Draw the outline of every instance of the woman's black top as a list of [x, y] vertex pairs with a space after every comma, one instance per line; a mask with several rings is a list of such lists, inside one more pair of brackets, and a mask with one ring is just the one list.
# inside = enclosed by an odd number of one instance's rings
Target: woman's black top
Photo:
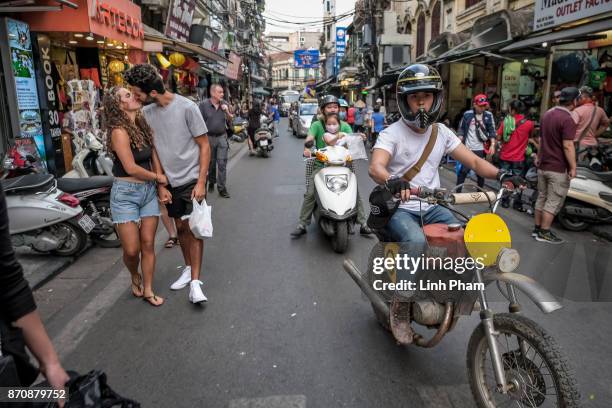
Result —
[[23, 276], [23, 270], [16, 258], [13, 250], [10, 237], [6, 198], [1, 185], [0, 186], [0, 318], [8, 322], [13, 322], [33, 311], [36, 310], [36, 306], [33, 295], [28, 283]]
[[[139, 166], [147, 170], [151, 171], [151, 166], [152, 148], [149, 146], [143, 146], [141, 150], [138, 150], [133, 147], [131, 148], [135, 163]], [[119, 158], [115, 155], [113, 166], [113, 175], [116, 177], [131, 177], [125, 170]]]
[[248, 127], [252, 129], [258, 129], [260, 126], [261, 110], [259, 109], [250, 109], [248, 115]]

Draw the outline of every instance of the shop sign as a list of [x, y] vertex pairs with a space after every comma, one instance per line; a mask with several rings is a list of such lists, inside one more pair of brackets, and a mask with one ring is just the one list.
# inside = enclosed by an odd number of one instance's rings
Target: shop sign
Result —
[[41, 158], [43, 162], [46, 162], [43, 128], [39, 106], [36, 78], [32, 49], [31, 37], [28, 24], [20, 21], [10, 19], [6, 19], [7, 30], [9, 41], [9, 47], [12, 64], [12, 72], [15, 85], [19, 118], [18, 119], [21, 137], [26, 138], [30, 138], [34, 140]]
[[61, 137], [61, 125], [59, 119], [59, 113], [57, 107], [57, 103], [56, 84], [52, 74], [53, 63], [50, 56], [51, 48], [50, 38], [46, 35], [38, 34], [38, 49], [40, 60], [39, 64], [43, 79], [45, 100], [47, 101], [47, 113], [43, 118], [47, 123], [50, 134], [53, 139]]
[[534, 31], [546, 29], [597, 15], [603, 13], [610, 12], [612, 5], [612, 0], [536, 0], [534, 15]]
[[141, 14], [140, 7], [131, 2], [124, 0], [88, 0], [90, 13], [89, 11], [91, 30], [92, 32], [109, 38], [118, 40], [140, 48], [144, 39], [144, 27], [141, 18]]
[[191, 26], [195, 7], [195, 0], [172, 0], [170, 10], [169, 8], [165, 32], [165, 35], [173, 39], [181, 41], [188, 41]]
[[225, 76], [229, 79], [237, 81], [241, 63], [241, 59], [240, 56], [233, 52], [231, 52], [229, 58], [230, 63], [228, 64], [225, 72]]
[[335, 70], [336, 74], [339, 71], [340, 63], [343, 58], [345, 54], [346, 44], [346, 27], [336, 27], [336, 51]]
[[320, 57], [319, 50], [298, 50], [294, 52], [294, 64], [295, 68], [317, 68], [319, 65], [319, 61]]
[[519, 93], [521, 70], [521, 62], [513, 62], [511, 63], [504, 64], [502, 74], [501, 96], [502, 102], [502, 109], [507, 109], [508, 105], [512, 99], [516, 99], [518, 97]]

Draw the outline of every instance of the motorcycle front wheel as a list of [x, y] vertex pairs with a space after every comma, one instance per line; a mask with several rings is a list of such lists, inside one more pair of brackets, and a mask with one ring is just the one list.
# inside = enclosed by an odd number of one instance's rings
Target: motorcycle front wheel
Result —
[[337, 253], [344, 253], [348, 246], [348, 223], [345, 221], [335, 223], [334, 228], [334, 235], [332, 238], [332, 244], [333, 250]]
[[494, 315], [494, 327], [499, 334], [496, 338], [498, 349], [501, 354], [506, 380], [513, 388], [505, 395], [498, 391], [488, 343], [482, 323], [474, 330], [469, 342], [467, 357], [468, 375], [472, 393], [479, 408], [491, 408], [508, 406], [517, 407], [558, 407], [571, 408], [579, 406], [580, 397], [575, 380], [564, 356], [555, 340], [533, 321], [523, 316], [511, 314]]

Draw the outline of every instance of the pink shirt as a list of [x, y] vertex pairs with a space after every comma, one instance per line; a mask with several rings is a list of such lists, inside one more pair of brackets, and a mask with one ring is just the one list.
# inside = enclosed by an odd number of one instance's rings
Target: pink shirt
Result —
[[591, 103], [587, 103], [578, 107], [572, 111], [572, 116], [577, 125], [576, 135], [574, 141], [578, 140], [589, 123], [593, 114], [593, 110], [595, 107], [596, 112], [589, 129], [580, 143], [581, 146], [597, 146], [598, 142], [594, 132], [601, 126], [607, 126], [609, 122], [608, 118], [605, 112], [601, 107], [597, 107]]

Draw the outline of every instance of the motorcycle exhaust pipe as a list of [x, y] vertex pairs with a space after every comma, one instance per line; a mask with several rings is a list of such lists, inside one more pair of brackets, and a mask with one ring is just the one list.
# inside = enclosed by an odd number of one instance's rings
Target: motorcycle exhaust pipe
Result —
[[362, 275], [352, 260], [346, 259], [343, 263], [343, 267], [349, 275], [355, 282], [377, 310], [385, 316], [389, 316], [389, 307], [379, 294], [377, 294], [371, 286], [364, 279]]
[[573, 215], [583, 217], [591, 219], [599, 219], [599, 217], [598, 212], [594, 209], [577, 206], [567, 206], [564, 210], [566, 214], [571, 215]]

